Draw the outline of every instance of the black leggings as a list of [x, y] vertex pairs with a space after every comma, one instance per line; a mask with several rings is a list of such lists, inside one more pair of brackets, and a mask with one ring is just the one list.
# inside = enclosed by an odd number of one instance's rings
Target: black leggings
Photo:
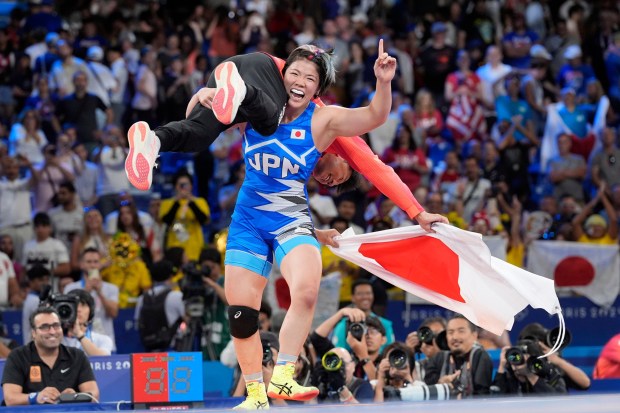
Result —
[[[280, 117], [288, 97], [282, 81], [282, 76], [272, 58], [263, 53], [252, 53], [232, 57], [226, 60], [234, 62], [247, 87], [247, 93], [232, 124], [249, 122], [256, 131], [264, 136], [270, 136], [275, 132], [279, 124]], [[220, 123], [214, 115], [212, 111], [197, 103], [187, 118], [180, 121], [171, 122], [154, 130], [161, 142], [160, 152], [200, 152], [207, 149], [220, 134], [231, 126]], [[207, 87], [215, 87], [216, 83], [212, 73], [207, 83]]]

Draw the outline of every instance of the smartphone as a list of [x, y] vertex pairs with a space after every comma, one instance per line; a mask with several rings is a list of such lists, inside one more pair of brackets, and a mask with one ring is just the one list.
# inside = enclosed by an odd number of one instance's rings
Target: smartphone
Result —
[[88, 279], [101, 279], [100, 274], [98, 269], [90, 269], [92, 270], [88, 270]]

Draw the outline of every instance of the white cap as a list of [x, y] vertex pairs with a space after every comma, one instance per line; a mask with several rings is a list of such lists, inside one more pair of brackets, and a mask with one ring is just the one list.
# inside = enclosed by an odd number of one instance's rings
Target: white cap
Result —
[[104, 55], [102, 48], [98, 46], [92, 46], [88, 48], [87, 53], [87, 58], [91, 60], [98, 61], [104, 60], [103, 59], [103, 55]]
[[582, 56], [582, 51], [579, 45], [571, 45], [566, 48], [566, 49], [564, 53], [564, 58], [568, 59], [572, 59], [577, 58]]
[[530, 52], [530, 56], [533, 58], [539, 58], [550, 61], [552, 58], [551, 54], [548, 52], [544, 46], [537, 44], [536, 44], [531, 47]]

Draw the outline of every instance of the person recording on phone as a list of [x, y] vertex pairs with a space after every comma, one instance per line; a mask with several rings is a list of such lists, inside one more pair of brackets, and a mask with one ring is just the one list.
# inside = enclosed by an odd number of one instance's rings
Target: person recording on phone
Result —
[[81, 396], [90, 401], [96, 402], [99, 398], [99, 389], [92, 369], [88, 360], [83, 351], [62, 344], [63, 334], [61, 319], [55, 308], [47, 306], [37, 308], [30, 317], [29, 321], [32, 333], [32, 342], [11, 351], [6, 361], [2, 378], [2, 386], [4, 397], [4, 403], [8, 406], [23, 405], [54, 404], [60, 402], [66, 397], [73, 399]]
[[77, 289], [82, 289], [89, 293], [93, 299], [94, 303], [94, 315], [91, 314], [92, 321], [91, 326], [92, 331], [108, 336], [112, 340], [113, 346], [112, 352], [116, 350], [113, 321], [118, 316], [119, 308], [119, 290], [117, 286], [101, 279], [100, 270], [102, 266], [101, 259], [101, 253], [97, 248], [88, 247], [81, 254], [79, 263], [81, 272], [81, 276], [80, 280], [66, 285], [63, 291], [65, 294]]
[[77, 289], [69, 292], [67, 296], [74, 296], [78, 298], [76, 309], [76, 319], [71, 325], [67, 326], [62, 343], [68, 347], [73, 347], [82, 349], [88, 356], [107, 356], [111, 354], [113, 349], [113, 343], [111, 337], [92, 331], [91, 327], [94, 315], [95, 302], [91, 295], [83, 289]]
[[380, 349], [387, 341], [386, 332], [380, 320], [375, 317], [367, 316], [361, 309], [346, 307], [339, 310], [320, 325], [311, 333], [310, 338], [319, 358], [328, 351], [336, 346], [327, 338], [338, 323], [344, 323], [346, 330], [346, 343], [351, 348], [350, 352], [355, 358], [356, 362], [353, 376], [373, 380], [376, 376], [376, 367], [379, 359]]
[[560, 371], [544, 358], [539, 358], [543, 353], [543, 349], [536, 340], [522, 339], [513, 347], [503, 347], [500, 356], [500, 363], [491, 388], [494, 393], [505, 395], [554, 394], [567, 394], [566, 385]]

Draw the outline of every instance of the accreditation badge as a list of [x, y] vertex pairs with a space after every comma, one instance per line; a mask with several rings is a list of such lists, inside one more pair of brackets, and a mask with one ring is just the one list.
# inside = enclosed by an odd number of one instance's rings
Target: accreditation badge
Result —
[[38, 366], [30, 366], [30, 382], [33, 383], [39, 383], [42, 381], [41, 368], [41, 367], [37, 365]]

